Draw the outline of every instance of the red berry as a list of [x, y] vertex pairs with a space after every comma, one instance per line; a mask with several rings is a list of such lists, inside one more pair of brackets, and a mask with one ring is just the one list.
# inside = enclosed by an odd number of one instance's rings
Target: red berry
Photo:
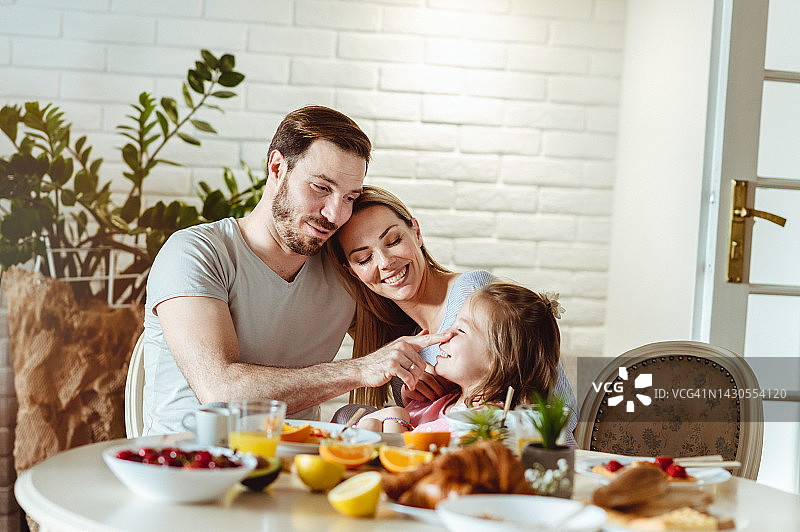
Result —
[[677, 478], [686, 478], [687, 474], [685, 468], [676, 464], [671, 464], [665, 469], [665, 473], [670, 477]]
[[668, 456], [657, 456], [654, 461], [656, 465], [657, 465], [663, 470], [664, 470], [673, 463], [673, 459]]
[[622, 464], [615, 460], [610, 460], [606, 465], [606, 469], [611, 472], [615, 472], [624, 467]]

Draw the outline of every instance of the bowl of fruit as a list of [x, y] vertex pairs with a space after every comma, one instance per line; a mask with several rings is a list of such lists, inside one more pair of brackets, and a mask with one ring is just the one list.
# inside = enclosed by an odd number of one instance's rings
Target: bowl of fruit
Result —
[[110, 447], [102, 452], [103, 459], [116, 477], [127, 487], [142, 498], [160, 502], [181, 503], [205, 502], [220, 498], [230, 488], [246, 477], [257, 465], [257, 457], [237, 453], [223, 447], [147, 446], [133, 446], [129, 444]]

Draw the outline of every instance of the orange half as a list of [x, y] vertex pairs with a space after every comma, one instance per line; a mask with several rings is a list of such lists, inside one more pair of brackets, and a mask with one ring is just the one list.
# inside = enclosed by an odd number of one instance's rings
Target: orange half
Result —
[[320, 444], [319, 449], [319, 453], [320, 457], [327, 461], [341, 464], [350, 469], [356, 468], [366, 463], [372, 459], [374, 455], [374, 445], [368, 444], [348, 445], [333, 441], [327, 441]]
[[306, 442], [312, 431], [312, 427], [308, 424], [293, 426], [288, 424], [284, 424], [282, 430], [280, 438], [281, 441], [299, 443]]
[[397, 473], [412, 471], [416, 469], [423, 464], [431, 461], [433, 457], [432, 453], [424, 451], [398, 447], [384, 446], [379, 449], [379, 458], [382, 465], [390, 472]]
[[450, 432], [404, 432], [403, 436], [406, 446], [412, 449], [423, 451], [429, 451], [432, 444], [437, 448], [445, 447], [449, 444], [451, 436]]

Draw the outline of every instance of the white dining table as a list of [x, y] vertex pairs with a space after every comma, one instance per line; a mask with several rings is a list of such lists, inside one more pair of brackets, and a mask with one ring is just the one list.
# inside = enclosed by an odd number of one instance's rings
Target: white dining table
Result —
[[[215, 502], [203, 504], [170, 504], [150, 502], [134, 495], [113, 475], [101, 458], [102, 451], [108, 447], [125, 443], [152, 445], [160, 437], [147, 437], [132, 441], [123, 439], [87, 445], [59, 453], [22, 473], [15, 483], [15, 495], [21, 507], [40, 524], [42, 531], [127, 531], [176, 532], [184, 530], [203, 531], [248, 531], [281, 532], [291, 530], [309, 532], [382, 531], [442, 531], [444, 526], [420, 521], [391, 509], [389, 504], [382, 500], [374, 518], [351, 518], [338, 514], [328, 502], [324, 494], [310, 492], [296, 476], [285, 472], [265, 492], [235, 491]], [[715, 508], [736, 517], [739, 531], [800, 531], [800, 496], [774, 489], [746, 479], [733, 477], [726, 481], [701, 488], [715, 496]], [[576, 474], [574, 499], [588, 500], [599, 484], [596, 479]], [[599, 453], [577, 450], [576, 459], [606, 455]]]

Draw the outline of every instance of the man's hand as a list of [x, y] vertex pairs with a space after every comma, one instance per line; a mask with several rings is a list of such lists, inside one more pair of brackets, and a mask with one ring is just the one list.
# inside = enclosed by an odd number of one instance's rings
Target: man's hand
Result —
[[438, 344], [446, 341], [452, 337], [452, 332], [436, 334], [423, 334], [401, 337], [391, 342], [374, 352], [356, 360], [360, 364], [363, 385], [369, 387], [378, 387], [389, 381], [392, 376], [397, 376], [411, 389], [415, 388], [419, 380], [425, 372], [426, 363], [418, 353], [419, 350], [431, 345]]
[[455, 384], [437, 374], [434, 367], [429, 364], [426, 364], [424, 373], [420, 378], [415, 388], [411, 389], [405, 385], [401, 389], [401, 396], [404, 404], [411, 400], [423, 402], [430, 402], [435, 400], [456, 388]]

